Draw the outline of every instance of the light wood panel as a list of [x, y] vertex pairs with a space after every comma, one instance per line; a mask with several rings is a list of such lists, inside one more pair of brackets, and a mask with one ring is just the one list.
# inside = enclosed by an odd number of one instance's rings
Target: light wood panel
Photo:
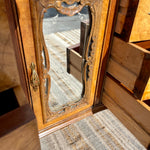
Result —
[[137, 9], [139, 1], [140, 0], [120, 0], [120, 7], [117, 15], [118, 17], [116, 25], [116, 29], [115, 30], [119, 37], [123, 40], [127, 42], [129, 41], [133, 25]]
[[126, 17], [129, 4], [129, 0], [120, 0], [119, 9], [117, 16], [116, 27], [115, 28], [115, 32], [117, 32], [118, 34], [122, 34], [121, 33], [123, 29]]
[[148, 81], [150, 74], [150, 53], [149, 51], [138, 46], [134, 44], [125, 42], [122, 40], [114, 36], [113, 42], [112, 46], [110, 59], [108, 65], [107, 72], [113, 76], [116, 79], [124, 86], [129, 90], [131, 90], [134, 94], [136, 96], [140, 99], [142, 98], [143, 93]]
[[148, 81], [145, 89], [142, 97], [142, 101], [145, 100], [149, 100], [150, 98], [150, 77]]
[[77, 79], [81, 82], [82, 82], [82, 76], [81, 71], [80, 71], [74, 67], [75, 66], [70, 65], [70, 74], [71, 74]]
[[70, 53], [70, 59], [69, 60], [70, 64], [76, 68], [77, 68], [77, 71], [78, 69], [81, 73], [82, 60], [82, 56], [78, 53], [75, 51], [71, 49], [70, 50], [69, 55]]
[[20, 86], [13, 87], [13, 90], [15, 94], [16, 98], [18, 102], [19, 106], [24, 106], [22, 105], [28, 104], [27, 98], [21, 86], [19, 85]]
[[137, 75], [136, 75], [132, 72], [117, 62], [111, 58], [109, 61], [109, 66], [108, 64], [107, 72], [108, 72], [119, 81], [125, 86], [130, 89], [133, 90], [134, 88], [135, 83], [137, 78]]
[[104, 90], [114, 101], [132, 117], [143, 129], [149, 133], [150, 133], [150, 111], [146, 109], [142, 105], [137, 102], [137, 99], [136, 99], [131, 95], [123, 88], [119, 85], [112, 79], [110, 77], [106, 77], [105, 85], [104, 86]]
[[134, 21], [130, 37], [129, 41], [132, 42], [139, 41], [150, 40], [150, 14], [149, 15], [150, 11], [150, 0], [139, 0], [139, 4], [138, 7]]
[[145, 53], [146, 53], [150, 54], [150, 52], [147, 51], [133, 44], [125, 42], [122, 40], [116, 37], [114, 37], [112, 47], [111, 53], [111, 57], [115, 60], [120, 64], [132, 72], [136, 75], [138, 76], [140, 72], [141, 68]]
[[[104, 92], [103, 95], [102, 101], [105, 106], [122, 122], [134, 135], [141, 143], [142, 144], [146, 147], [148, 147], [148, 146], [150, 142], [150, 136], [146, 131], [142, 129], [139, 125], [132, 117], [132, 116], [129, 115], [128, 111], [126, 111], [115, 102], [114, 99], [113, 99]], [[128, 105], [125, 106], [128, 107]]]
[[121, 0], [120, 3], [120, 8], [119, 8], [117, 20], [115, 32], [117, 32], [121, 38], [127, 42], [127, 41], [132, 42], [136, 42], [141, 41], [150, 40], [150, 30], [149, 32], [150, 24], [150, 14], [149, 16], [150, 8], [150, 4], [149, 6], [150, 0]]

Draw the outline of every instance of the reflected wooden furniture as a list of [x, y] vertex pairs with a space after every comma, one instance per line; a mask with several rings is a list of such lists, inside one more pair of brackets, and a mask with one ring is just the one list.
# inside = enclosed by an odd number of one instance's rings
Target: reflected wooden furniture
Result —
[[73, 45], [69, 47], [65, 50], [67, 50], [67, 72], [71, 74], [77, 79], [81, 82], [82, 82], [82, 72], [81, 74], [82, 70], [81, 72], [82, 62], [82, 57], [79, 52], [80, 44], [75, 44], [77, 45]]
[[86, 47], [87, 40], [87, 36], [90, 31], [89, 22], [85, 21], [82, 21], [80, 27], [81, 28], [80, 31], [80, 43], [78, 44], [73, 45], [69, 47], [68, 46], [66, 50], [67, 52], [67, 72], [71, 74], [77, 79], [81, 82], [82, 82], [82, 60], [83, 62], [82, 58], [84, 55]]

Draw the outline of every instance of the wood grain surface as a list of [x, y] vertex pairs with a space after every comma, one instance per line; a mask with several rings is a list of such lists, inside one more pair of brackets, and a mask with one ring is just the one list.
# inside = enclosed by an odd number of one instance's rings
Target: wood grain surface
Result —
[[131, 42], [140, 41], [150, 40], [150, 14], [149, 15], [150, 11], [150, 0], [140, 0], [138, 6], [134, 21], [132, 29], [131, 34], [129, 41]]
[[[148, 148], [150, 141], [150, 134], [149, 134], [144, 130], [141, 127], [134, 119], [135, 118], [131, 118], [133, 117], [128, 113], [129, 112], [124, 109], [108, 95], [104, 92], [103, 95], [102, 101], [105, 106], [122, 122], [127, 128], [127, 129], [131, 131], [132, 135], [133, 133], [134, 135], [141, 143], [142, 144], [147, 148]], [[127, 105], [126, 107], [128, 107]]]
[[0, 35], [0, 84], [0, 92], [1, 92], [8, 89], [19, 85], [20, 83], [19, 75], [18, 73], [16, 60], [14, 52], [12, 40], [10, 31], [8, 21], [5, 4], [4, 0], [1, 0], [0, 3], [0, 22], [1, 26]]
[[144, 105], [139, 104], [136, 98], [135, 98], [125, 90], [116, 82], [111, 78], [107, 76], [106, 81], [104, 86], [104, 90], [116, 103], [132, 117], [146, 132], [150, 134], [150, 120], [149, 115], [150, 117], [150, 111], [144, 107], [142, 106]]
[[18, 108], [0, 117], [0, 123], [1, 121], [0, 128], [0, 144], [1, 150], [6, 150], [10, 149], [19, 150], [27, 150], [25, 149], [32, 150], [40, 150], [40, 144], [38, 134], [37, 125], [35, 117], [29, 105], [29, 104]]

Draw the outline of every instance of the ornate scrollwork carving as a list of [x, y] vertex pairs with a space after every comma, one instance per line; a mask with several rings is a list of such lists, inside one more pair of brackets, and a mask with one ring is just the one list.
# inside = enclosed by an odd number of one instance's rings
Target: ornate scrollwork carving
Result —
[[[72, 16], [79, 12], [80, 12], [83, 7], [83, 6], [79, 4], [80, 5], [75, 6], [65, 7], [62, 5], [62, 1], [56, 1], [55, 6], [55, 7], [60, 13], [70, 16]], [[70, 4], [72, 4], [71, 2]]]
[[[62, 109], [57, 112], [51, 112], [48, 106], [48, 102], [49, 92], [47, 94], [42, 94], [42, 101], [44, 121], [46, 122], [64, 114], [67, 113], [84, 106], [88, 104], [90, 91], [90, 84], [92, 77], [93, 67], [95, 54], [95, 50], [96, 44], [95, 46], [96, 40], [96, 32], [93, 31], [97, 28], [95, 28], [96, 9], [97, 1], [100, 1], [98, 0], [36, 0], [37, 6], [39, 10], [37, 11], [38, 15], [36, 16], [39, 16], [38, 21], [34, 22], [36, 26], [39, 21], [39, 25], [36, 30], [38, 36], [37, 40], [40, 44], [38, 49], [40, 50], [41, 57], [39, 61], [37, 62], [41, 62], [41, 67], [42, 72], [43, 76], [43, 80], [42, 84], [44, 84], [44, 83], [47, 78], [49, 85], [50, 83], [50, 77], [48, 74], [50, 67], [48, 52], [44, 41], [44, 37], [42, 33], [42, 21], [44, 13], [47, 9], [51, 7], [55, 8], [61, 13], [70, 16], [72, 16], [81, 11], [84, 6], [89, 6], [90, 10], [92, 23], [91, 26], [89, 38], [87, 44], [86, 51], [83, 57], [84, 61], [83, 62], [83, 73], [84, 93], [82, 93], [82, 97], [83, 96], [81, 100], [75, 103], [67, 104], [62, 107]], [[42, 52], [44, 50], [46, 62], [46, 66], [45, 68], [42, 64], [43, 63]], [[68, 7], [64, 6], [63, 3], [67, 3]], [[50, 84], [48, 87], [48, 91], [51, 91], [50, 90]], [[89, 49], [89, 45], [90, 47], [90, 52]], [[76, 5], [72, 4], [76, 3]]]
[[32, 86], [34, 91], [36, 92], [37, 91], [40, 84], [39, 76], [38, 75], [35, 69], [35, 64], [32, 62], [30, 66], [31, 70], [31, 76], [30, 80], [31, 86]]

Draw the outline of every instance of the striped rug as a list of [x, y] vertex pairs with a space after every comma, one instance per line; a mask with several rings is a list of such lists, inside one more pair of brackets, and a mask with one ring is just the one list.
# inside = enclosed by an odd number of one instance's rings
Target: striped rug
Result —
[[46, 136], [40, 139], [41, 145], [41, 149], [44, 150], [146, 150], [131, 133], [127, 130], [113, 114], [108, 110], [104, 110], [104, 111], [99, 112], [80, 121], [70, 125], [64, 128]]

